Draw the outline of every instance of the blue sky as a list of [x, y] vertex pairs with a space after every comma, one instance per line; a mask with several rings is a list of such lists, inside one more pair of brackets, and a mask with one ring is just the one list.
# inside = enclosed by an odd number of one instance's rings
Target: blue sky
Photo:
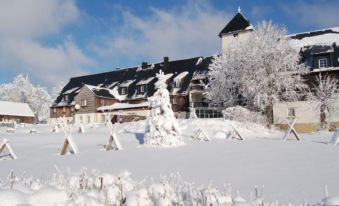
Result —
[[221, 45], [218, 33], [236, 13], [238, 6], [241, 6], [242, 13], [255, 25], [262, 20], [271, 20], [275, 23], [287, 27], [290, 33], [294, 33], [324, 28], [339, 26], [339, 0], [247, 0], [169, 0], [165, 1], [157, 0], [96, 0], [5, 0], [0, 2], [0, 83], [10, 82], [16, 75], [21, 73], [28, 74], [33, 82], [50, 88], [60, 82], [66, 82], [73, 76], [109, 71], [119, 67], [125, 67], [139, 65], [142, 61], [157, 62], [162, 61], [163, 56], [168, 56], [171, 60], [196, 56], [206, 56], [216, 54], [220, 49]]

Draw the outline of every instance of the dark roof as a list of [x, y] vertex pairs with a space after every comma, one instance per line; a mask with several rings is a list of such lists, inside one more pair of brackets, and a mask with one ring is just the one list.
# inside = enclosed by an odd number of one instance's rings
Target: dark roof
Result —
[[[154, 83], [156, 82], [156, 78], [155, 78], [147, 84], [147, 93], [140, 93], [137, 83], [143, 80], [145, 80], [151, 77], [155, 77], [157, 73], [161, 70], [166, 74], [173, 74], [168, 80], [168, 88], [171, 95], [174, 85], [173, 79], [182, 72], [188, 72], [185, 79], [180, 88], [176, 89], [177, 95], [183, 94], [187, 91], [191, 80], [195, 72], [201, 70], [207, 70], [211, 61], [210, 57], [202, 58], [204, 57], [195, 57], [193, 58], [152, 64], [148, 64], [147, 67], [134, 67], [107, 72], [71, 78], [60, 94], [54, 102], [53, 106], [57, 106], [70, 105], [73, 101], [79, 90], [84, 84], [104, 88], [101, 90], [98, 89], [92, 90], [97, 96], [110, 97], [110, 99], [112, 94], [106, 89], [111, 89], [128, 80], [133, 80], [133, 82], [129, 85], [127, 93], [126, 100], [151, 97], [154, 92]], [[64, 101], [65, 92], [68, 96], [68, 102]], [[119, 94], [121, 91], [119, 88]]]
[[233, 18], [222, 30], [219, 34], [219, 38], [220, 37], [224, 34], [230, 33], [232, 32], [244, 30], [248, 27], [252, 25], [250, 23], [239, 11]]
[[323, 30], [313, 31], [296, 34], [293, 34], [289, 36], [292, 39], [296, 39], [300, 40], [306, 37], [310, 37], [317, 36], [325, 34], [333, 33], [335, 34], [339, 34], [339, 32], [332, 29], [327, 29]]

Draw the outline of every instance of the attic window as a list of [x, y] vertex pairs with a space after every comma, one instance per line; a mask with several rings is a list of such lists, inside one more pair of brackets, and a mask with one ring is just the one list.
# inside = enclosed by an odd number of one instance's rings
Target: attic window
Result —
[[68, 101], [69, 97], [68, 99], [68, 95], [65, 95], [64, 97], [64, 101]]
[[82, 107], [87, 106], [87, 100], [86, 99], [82, 99], [81, 102], [81, 106], [84, 106]]
[[124, 95], [127, 93], [127, 88], [126, 87], [122, 87], [121, 90], [121, 94]]
[[319, 68], [328, 67], [328, 65], [327, 58], [323, 58], [319, 59]]
[[145, 85], [140, 85], [140, 91], [141, 93], [145, 92]]

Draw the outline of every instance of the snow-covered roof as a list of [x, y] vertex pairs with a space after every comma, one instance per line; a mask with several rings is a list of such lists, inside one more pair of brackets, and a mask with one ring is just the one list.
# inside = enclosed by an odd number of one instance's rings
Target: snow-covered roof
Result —
[[184, 72], [183, 72], [177, 75], [174, 79], [174, 81], [179, 81], [185, 77], [185, 76], [189, 74], [190, 73], [186, 71]]
[[62, 93], [64, 94], [68, 94], [72, 93], [77, 90], [79, 89], [79, 87], [75, 87], [75, 88], [70, 89]]
[[123, 82], [118, 86], [121, 87], [129, 87], [132, 83], [136, 81], [137, 80], [127, 80]]
[[140, 81], [135, 84], [137, 85], [142, 85], [150, 83], [155, 77], [149, 77], [149, 78], [141, 80]]
[[109, 106], [102, 106], [97, 109], [99, 111], [112, 110], [129, 109], [134, 108], [149, 107], [149, 102], [143, 102], [138, 104], [122, 103], [115, 103]]
[[247, 31], [253, 30], [253, 28], [249, 21], [239, 12], [230, 20], [230, 21], [222, 30], [219, 34], [219, 37], [221, 37], [225, 34], [226, 34], [243, 31], [249, 30]]
[[333, 71], [339, 71], [339, 67], [327, 67], [323, 68], [317, 68], [312, 70], [311, 72], [318, 72]]
[[339, 27], [335, 27], [333, 28], [325, 29], [295, 34], [290, 35], [287, 37], [291, 38], [290, 42], [291, 46], [298, 48], [315, 45], [331, 45], [335, 43], [339, 44]]
[[4, 101], [0, 101], [0, 115], [16, 116], [27, 117], [34, 117], [34, 113], [33, 112], [27, 103], [23, 103]]

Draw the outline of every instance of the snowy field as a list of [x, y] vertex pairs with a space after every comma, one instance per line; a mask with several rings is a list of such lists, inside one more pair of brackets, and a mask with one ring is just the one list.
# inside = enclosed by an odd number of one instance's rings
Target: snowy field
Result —
[[[184, 181], [193, 182], [196, 186], [211, 184], [221, 190], [225, 184], [231, 184], [233, 193], [238, 190], [243, 198], [249, 199], [255, 185], [264, 186], [264, 197], [267, 202], [279, 200], [279, 204], [302, 204], [305, 200], [311, 204], [320, 202], [324, 195], [324, 185], [327, 184], [331, 195], [339, 195], [339, 147], [326, 144], [330, 139], [333, 133], [327, 132], [320, 132], [301, 135], [302, 141], [289, 140], [285, 142], [281, 140], [285, 133], [274, 130], [268, 130], [262, 126], [232, 122], [244, 137], [246, 141], [232, 140], [225, 140], [231, 130], [230, 121], [224, 121], [220, 119], [198, 119], [194, 120], [178, 120], [184, 137], [185, 145], [174, 148], [157, 148], [143, 145], [143, 135], [146, 121], [120, 124], [116, 126], [116, 133], [123, 147], [122, 151], [105, 151], [104, 147], [108, 140], [109, 132], [105, 125], [85, 126], [85, 133], [74, 133], [73, 137], [79, 149], [79, 154], [73, 155], [60, 156], [59, 154], [64, 138], [62, 131], [53, 134], [51, 125], [45, 125], [18, 127], [16, 133], [6, 133], [5, 128], [0, 128], [0, 139], [8, 138], [12, 147], [19, 159], [13, 160], [0, 160], [0, 179], [5, 180], [12, 170], [16, 176], [24, 175], [45, 180], [51, 179], [53, 174], [58, 174], [55, 165], [65, 174], [69, 171], [79, 173], [84, 166], [89, 170], [96, 169], [103, 173], [110, 173], [116, 175], [125, 170], [129, 171], [133, 180], [140, 181], [145, 178], [159, 180], [161, 175], [169, 175], [179, 173]], [[211, 142], [193, 141], [192, 137], [198, 128], [202, 128], [212, 140]], [[0, 204], [6, 194], [0, 190]], [[28, 130], [35, 128], [37, 133], [28, 134]]]

